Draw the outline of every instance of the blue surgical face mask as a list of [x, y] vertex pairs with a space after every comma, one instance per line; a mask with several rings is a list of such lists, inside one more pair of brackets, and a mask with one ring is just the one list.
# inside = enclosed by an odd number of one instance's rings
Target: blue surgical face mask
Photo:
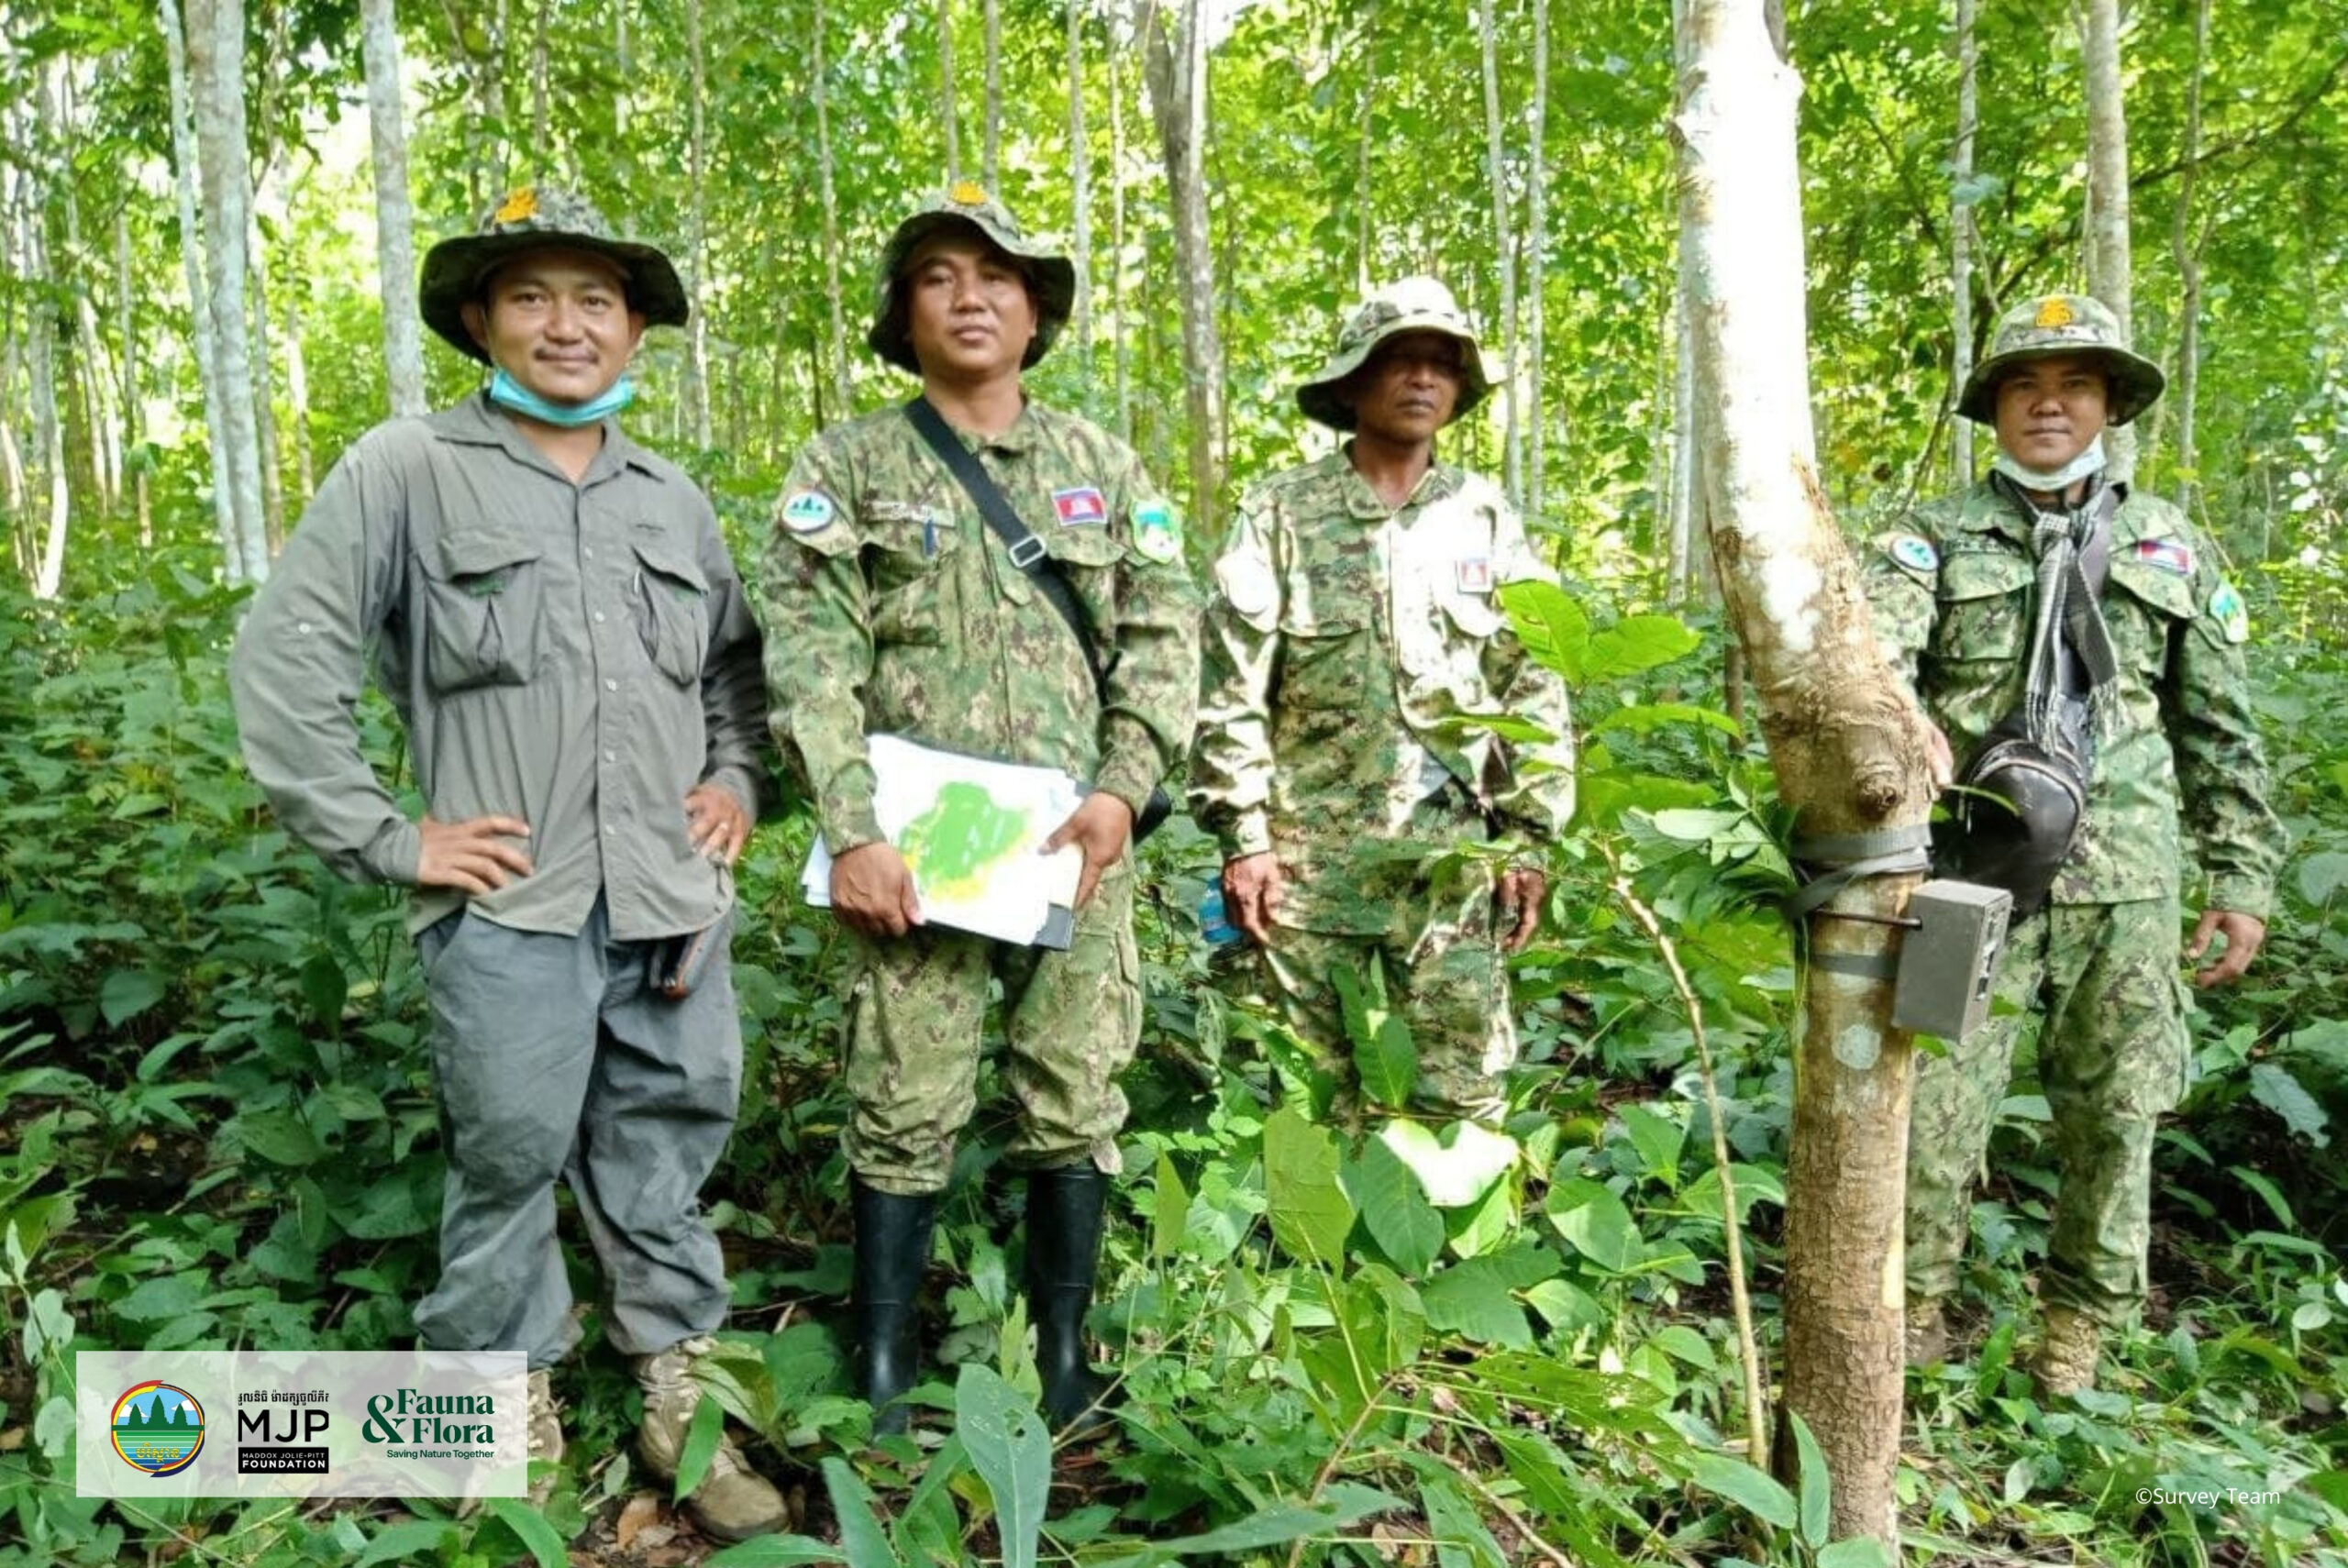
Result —
[[2108, 464], [2102, 436], [2099, 433], [2085, 448], [2061, 469], [2042, 471], [2023, 464], [2000, 447], [1993, 459], [1992, 468], [2030, 490], [2050, 494], [2063, 492], [2077, 480], [2103, 470]]
[[596, 398], [581, 403], [559, 404], [526, 388], [501, 368], [497, 368], [487, 391], [491, 401], [512, 412], [552, 425], [572, 427], [594, 424], [626, 408], [632, 403], [634, 392], [632, 379], [625, 374]]

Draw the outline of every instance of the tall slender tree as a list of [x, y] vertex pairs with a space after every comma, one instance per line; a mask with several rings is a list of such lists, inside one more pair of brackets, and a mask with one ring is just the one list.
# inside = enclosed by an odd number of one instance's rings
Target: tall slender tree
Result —
[[[1816, 480], [1807, 363], [1801, 190], [1795, 151], [1797, 83], [1760, 0], [1684, 0], [1679, 16], [1682, 73], [1673, 129], [1680, 149], [1681, 225], [1698, 392], [1707, 432], [1700, 462], [1714, 553], [1731, 623], [1747, 654], [1764, 709], [1761, 723], [1784, 801], [1797, 812], [1800, 834], [1821, 840], [1923, 827], [1931, 800], [1928, 728], [1877, 649], [1853, 563]], [[1883, 961], [1913, 874], [1854, 880], [1811, 918], [1788, 1174], [1785, 1402], [1814, 1432], [1831, 1474], [1833, 1533], [1893, 1541], [1902, 1369], [1900, 1264], [1911, 1040], [1889, 1027], [1890, 981], [1853, 972]]]
[[1533, 53], [1533, 99], [1529, 109], [1528, 205], [1526, 230], [1527, 278], [1526, 374], [1530, 403], [1524, 503], [1526, 513], [1536, 520], [1545, 518], [1545, 466], [1548, 434], [1545, 392], [1545, 286], [1548, 253], [1546, 140], [1549, 85], [1549, 0], [1532, 0]]
[[1065, 0], [1064, 12], [1068, 86], [1068, 134], [1071, 194], [1071, 246], [1076, 258], [1077, 289], [1069, 324], [1089, 392], [1092, 377], [1091, 151], [1087, 125], [1081, 0]]
[[[2132, 341], [2132, 268], [2130, 221], [2129, 155], [2121, 71], [2120, 0], [2086, 0], [2083, 26], [2087, 103], [2088, 177], [2086, 232], [2086, 268], [2088, 292], [2114, 311], [2123, 333]], [[2134, 430], [2121, 425], [2105, 432], [2110, 474], [2122, 479], [2132, 476], [2135, 454]]]
[[165, 39], [181, 259], [191, 307], [190, 340], [198, 367], [204, 402], [216, 528], [228, 580], [242, 580], [235, 496], [227, 480], [230, 466], [217, 343], [205, 273], [205, 248], [198, 214], [198, 158], [194, 135], [194, 88], [190, 80], [185, 29], [177, 0], [159, 0], [159, 17]]
[[982, 0], [983, 69], [983, 112], [981, 180], [990, 191], [1000, 185], [1002, 105], [1001, 0]]
[[[1145, 12], [1145, 69], [1167, 173], [1173, 214], [1182, 331], [1182, 358], [1189, 433], [1191, 511], [1202, 538], [1216, 540], [1222, 476], [1223, 381], [1222, 347], [1216, 321], [1213, 263], [1203, 167], [1203, 146], [1209, 131], [1208, 55], [1202, 0], [1177, 0], [1169, 6], [1141, 0]], [[1174, 12], [1170, 31], [1167, 12]]]
[[954, 46], [953, 0], [936, 0], [941, 120], [944, 129], [946, 174], [949, 182], [960, 180], [962, 171], [959, 150], [958, 113]]
[[2197, 500], [2198, 461], [2197, 419], [2199, 378], [2200, 332], [2204, 288], [2199, 243], [2193, 234], [2196, 179], [2201, 156], [2202, 105], [2212, 19], [2212, 0], [2197, 0], [2195, 10], [2194, 57], [2188, 79], [2187, 117], [2180, 156], [2182, 165], [2171, 229], [2171, 248], [2181, 282], [2176, 391], [2172, 403], [2176, 426], [2175, 467], [2176, 502], [2189, 513]]
[[[1974, 354], [1972, 308], [1975, 191], [1973, 185], [1977, 106], [1977, 0], [1955, 0], [1955, 44], [1957, 64], [1956, 129], [1951, 157], [1950, 255], [1952, 320], [1952, 400], [1969, 376]], [[1957, 486], [1971, 484], [1975, 472], [1972, 422], [1954, 416], [1952, 403], [1952, 463]]]
[[687, 246], [690, 310], [686, 325], [688, 357], [688, 399], [694, 445], [704, 451], [714, 446], [708, 344], [709, 260], [706, 230], [708, 146], [706, 106], [708, 80], [702, 0], [683, 0], [689, 68]]
[[1505, 130], [1499, 81], [1500, 47], [1494, 0], [1479, 0], [1479, 36], [1495, 267], [1499, 286], [1499, 319], [1491, 335], [1500, 344], [1504, 426], [1504, 479], [1509, 495], [1521, 502], [1523, 496], [1523, 436], [1515, 351], [1517, 310], [1514, 232], [1511, 221], [1506, 164]]
[[260, 582], [267, 577], [269, 562], [253, 362], [248, 313], [249, 193], [243, 60], [245, 30], [243, 0], [191, 0], [187, 14], [190, 75], [194, 97], [196, 153], [201, 176], [208, 308], [215, 339], [219, 402], [213, 413], [223, 425], [227, 465], [215, 482], [230, 491], [234, 526], [227, 566], [230, 581]]
[[368, 99], [371, 167], [375, 199], [378, 281], [391, 412], [401, 418], [422, 415], [426, 407], [420, 321], [413, 303], [416, 268], [414, 246], [414, 215], [402, 94], [402, 60], [395, 0], [361, 0], [362, 51]]
[[826, 0], [812, 0], [811, 35], [812, 98], [815, 113], [827, 331], [826, 372], [818, 384], [827, 381], [834, 402], [833, 417], [844, 417], [851, 409], [852, 396], [843, 292], [839, 230], [829, 105]]

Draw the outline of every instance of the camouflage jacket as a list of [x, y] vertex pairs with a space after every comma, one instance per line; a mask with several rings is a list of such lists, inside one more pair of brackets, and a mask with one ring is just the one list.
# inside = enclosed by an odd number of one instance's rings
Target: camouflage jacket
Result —
[[[1342, 452], [1265, 480], [1244, 502], [1235, 532], [1214, 569], [1215, 591], [1207, 612], [1201, 721], [1190, 773], [1192, 812], [1231, 857], [1275, 849], [1291, 876], [1282, 919], [1310, 930], [1384, 929], [1392, 911], [1348, 908], [1342, 889], [1382, 881], [1358, 874], [1367, 859], [1392, 860], [1397, 841], [1414, 837], [1427, 821], [1423, 804], [1446, 792], [1497, 829], [1545, 839], [1562, 833], [1574, 805], [1573, 752], [1567, 693], [1561, 679], [1525, 655], [1495, 596], [1503, 582], [1556, 577], [1530, 548], [1516, 513], [1490, 481], [1437, 462], [1399, 512], [1385, 505]], [[1504, 742], [1474, 720], [1515, 712], [1558, 738], [1529, 745]]]
[[1060, 767], [1139, 809], [1189, 741], [1196, 706], [1198, 595], [1183, 558], [1180, 520], [1126, 446], [1087, 422], [1030, 403], [1010, 430], [991, 440], [963, 437], [1071, 583], [1103, 657], [1113, 661], [1105, 707], [1072, 630], [1028, 579], [900, 408], [887, 408], [823, 434], [799, 453], [752, 587], [754, 609], [771, 639], [766, 659], [774, 733], [811, 793], [825, 840], [836, 855], [880, 838], [866, 736], [880, 733], [1002, 760]]
[[[2286, 835], [2265, 801], [2265, 770], [2243, 656], [2247, 613], [2206, 539], [2171, 502], [2140, 492], [2127, 494], [2112, 517], [2109, 580], [2100, 603], [2119, 663], [2117, 701], [2099, 727], [2088, 812], [2079, 842], [2052, 890], [2057, 903], [2110, 902], [2176, 896], [2182, 876], [2181, 825], [2191, 832], [2209, 880], [2206, 906], [2266, 916]], [[1948, 738], [1961, 767], [1988, 729], [2021, 704], [2033, 626], [2035, 574], [2029, 521], [1986, 480], [1956, 499], [1919, 509], [1909, 530], [1881, 536], [1863, 568], [1877, 641]]]

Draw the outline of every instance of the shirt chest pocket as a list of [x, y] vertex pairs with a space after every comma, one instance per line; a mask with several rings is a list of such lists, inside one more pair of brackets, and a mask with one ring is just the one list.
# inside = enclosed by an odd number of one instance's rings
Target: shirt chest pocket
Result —
[[2105, 618], [2120, 666], [2154, 679], [2165, 668], [2173, 637], [2181, 627], [2194, 619], [2197, 608], [2188, 577], [2126, 558], [2115, 558], [2110, 570], [2110, 590], [2104, 599]]
[[1375, 631], [1376, 584], [1368, 555], [1348, 553], [1297, 562], [1288, 573], [1280, 614], [1281, 651], [1280, 701], [1297, 709], [1352, 709], [1363, 704], [1365, 682], [1374, 678], [1371, 666], [1384, 666]]
[[632, 543], [639, 567], [633, 584], [631, 609], [638, 636], [654, 666], [673, 682], [682, 685], [697, 683], [706, 657], [710, 635], [708, 610], [709, 583], [697, 560], [675, 541], [661, 536], [639, 536]]
[[917, 515], [863, 521], [864, 558], [870, 594], [869, 623], [875, 645], [938, 646], [944, 642], [945, 602], [956, 568], [960, 564], [963, 543], [952, 520], [925, 512]]
[[433, 690], [447, 692], [482, 687], [522, 685], [536, 676], [542, 647], [541, 625], [546, 594], [541, 548], [536, 542], [511, 534], [474, 531], [445, 535], [417, 553], [426, 596], [426, 675]]
[[1944, 563], [1940, 577], [1938, 622], [1933, 642], [1933, 656], [1943, 663], [1961, 665], [1990, 661], [2011, 662], [2022, 657], [2030, 638], [2035, 574], [2030, 563], [2017, 556], [1984, 555], [1953, 555]]

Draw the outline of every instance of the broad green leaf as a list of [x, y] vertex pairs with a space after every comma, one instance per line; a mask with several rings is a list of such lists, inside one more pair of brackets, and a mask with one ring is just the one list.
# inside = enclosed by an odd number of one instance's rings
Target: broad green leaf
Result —
[[1673, 1324], [1659, 1330], [1647, 1342], [1680, 1363], [1709, 1373], [1717, 1369], [1718, 1360], [1711, 1345], [1695, 1329], [1685, 1324]]
[[1448, 1250], [1459, 1259], [1474, 1258], [1500, 1248], [1517, 1236], [1521, 1227], [1522, 1215], [1515, 1184], [1503, 1180], [1493, 1183], [1481, 1201], [1468, 1208], [1439, 1210], [1445, 1225]]
[[1810, 1427], [1798, 1412], [1787, 1412], [1796, 1440], [1800, 1508], [1800, 1532], [1803, 1540], [1814, 1548], [1826, 1543], [1831, 1527], [1832, 1480], [1830, 1469]]
[[1292, 1257], [1336, 1266], [1342, 1260], [1345, 1241], [1356, 1216], [1338, 1178], [1340, 1157], [1335, 1137], [1291, 1105], [1275, 1113], [1265, 1124], [1263, 1144], [1268, 1211], [1275, 1242]]
[[1587, 1178], [1576, 1177], [1553, 1184], [1545, 1201], [1545, 1210], [1564, 1239], [1592, 1262], [1611, 1272], [1625, 1272], [1645, 1255], [1645, 1248], [1635, 1224], [1621, 1198], [1602, 1184]]
[[701, 1485], [714, 1456], [723, 1435], [725, 1410], [720, 1401], [713, 1397], [703, 1397], [695, 1407], [680, 1454], [673, 1481], [672, 1502], [681, 1503]]
[[246, 1113], [236, 1118], [229, 1125], [237, 1138], [248, 1151], [280, 1165], [305, 1166], [316, 1163], [324, 1153], [312, 1130], [296, 1114], [282, 1110]]
[[1509, 1560], [1471, 1505], [1461, 1496], [1456, 1484], [1445, 1478], [1429, 1477], [1422, 1481], [1421, 1497], [1430, 1529], [1436, 1541], [1437, 1560], [1442, 1568], [1509, 1568]]
[[1415, 1176], [1431, 1204], [1443, 1209], [1465, 1208], [1479, 1202], [1516, 1163], [1521, 1150], [1512, 1138], [1468, 1121], [1454, 1122], [1438, 1133], [1421, 1122], [1397, 1120], [1380, 1128], [1375, 1136]]
[[1643, 1172], [1672, 1189], [1678, 1187], [1680, 1152], [1686, 1139], [1686, 1129], [1679, 1121], [1648, 1106], [1626, 1103], [1619, 1112], [1628, 1136], [1640, 1156]]
[[203, 1297], [203, 1282], [194, 1275], [183, 1274], [147, 1278], [111, 1308], [115, 1317], [132, 1321], [154, 1321], [181, 1316], [195, 1309]]
[[1574, 1329], [1595, 1327], [1611, 1320], [1609, 1314], [1593, 1295], [1563, 1278], [1541, 1282], [1524, 1293], [1526, 1301], [1554, 1329]]
[[167, 984], [161, 976], [142, 968], [117, 967], [108, 972], [100, 988], [99, 1008], [108, 1025], [116, 1027], [158, 1004], [167, 993]]
[[2327, 1116], [2322, 1107], [2290, 1071], [2271, 1062], [2253, 1063], [2250, 1071], [2252, 1097], [2279, 1116], [2292, 1132], [2305, 1137], [2320, 1148], [2328, 1146]]
[[761, 1536], [724, 1549], [705, 1559], [705, 1568], [801, 1568], [807, 1564], [839, 1563], [847, 1561], [838, 1549], [803, 1536]]
[[1744, 1460], [1712, 1452], [1700, 1452], [1694, 1457], [1690, 1478], [1700, 1487], [1741, 1507], [1765, 1523], [1788, 1532], [1796, 1529], [1797, 1513], [1794, 1497], [1779, 1482]]
[[1353, 1047], [1354, 1061], [1365, 1098], [1375, 1107], [1396, 1110], [1409, 1106], [1418, 1076], [1419, 1055], [1406, 1021], [1397, 1014], [1386, 1012], [1377, 1015], [1375, 1024], [1366, 1037], [1355, 1037]]
[[1855, 1537], [1820, 1546], [1813, 1560], [1816, 1568], [1897, 1568], [1898, 1560], [1883, 1541], [1872, 1537]]
[[1589, 638], [1584, 681], [1605, 681], [1649, 669], [1685, 657], [1700, 646], [1700, 635], [1674, 616], [1654, 613], [1630, 615]]
[[1588, 616], [1579, 604], [1556, 585], [1534, 580], [1505, 584], [1497, 592], [1502, 608], [1509, 613], [1519, 639], [1532, 657], [1576, 686], [1583, 684], [1590, 639]]
[[1460, 1334], [1475, 1342], [1530, 1350], [1534, 1342], [1528, 1321], [1514, 1295], [1557, 1275], [1560, 1262], [1544, 1248], [1527, 1243], [1487, 1256], [1469, 1259], [1450, 1266], [1422, 1286], [1420, 1291], [1430, 1328]]
[[348, 979], [339, 962], [328, 954], [315, 954], [301, 966], [300, 978], [302, 992], [315, 1021], [329, 1032], [339, 1024], [349, 988]]
[[986, 1364], [971, 1362], [963, 1364], [956, 1387], [957, 1430], [973, 1467], [985, 1483], [993, 1502], [999, 1544], [1005, 1568], [1035, 1568], [1041, 1529], [1048, 1513], [1051, 1470], [1051, 1438], [1035, 1404]]
[[2336, 897], [2343, 886], [2348, 886], [2348, 852], [2324, 851], [2309, 855], [2298, 864], [2297, 875], [2298, 889], [2310, 904], [2325, 905]]
[[1744, 812], [1711, 809], [1668, 808], [1651, 812], [1650, 819], [1657, 832], [1673, 840], [1685, 843], [1709, 843], [1715, 838], [1743, 827], [1750, 819]]
[[871, 1493], [845, 1460], [834, 1455], [825, 1457], [820, 1463], [841, 1537], [841, 1545], [851, 1568], [900, 1568], [899, 1558], [875, 1515]]
[[1358, 1158], [1345, 1165], [1342, 1174], [1346, 1193], [1379, 1248], [1406, 1275], [1424, 1275], [1439, 1254], [1445, 1240], [1444, 1220], [1427, 1200], [1417, 1178], [1381, 1139], [1364, 1140]]
[[489, 1513], [512, 1531], [541, 1568], [570, 1568], [567, 1543], [538, 1509], [523, 1498], [497, 1497], [486, 1501]]
[[72, 1399], [62, 1394], [58, 1394], [46, 1400], [36, 1414], [33, 1425], [33, 1438], [36, 1448], [53, 1458], [62, 1460], [73, 1452], [78, 1432], [77, 1418]]
[[1151, 1258], [1161, 1262], [1175, 1257], [1180, 1251], [1187, 1232], [1191, 1199], [1168, 1152], [1159, 1152], [1154, 1179], [1154, 1209], [1151, 1237]]
[[1632, 704], [1602, 712], [1589, 727], [1592, 734], [1621, 730], [1641, 735], [1675, 725], [1690, 724], [1711, 728], [1733, 737], [1741, 737], [1744, 731], [1733, 717], [1719, 711], [1692, 704], [1673, 702]]
[[2289, 1205], [2276, 1184], [2263, 1174], [2244, 1166], [2236, 1165], [2229, 1168], [2230, 1173], [2258, 1195], [2266, 1204], [2285, 1231], [2296, 1231], [2298, 1228]]
[[377, 1532], [369, 1541], [364, 1551], [352, 1561], [352, 1568], [375, 1568], [376, 1563], [424, 1562], [435, 1559], [459, 1536], [459, 1527], [447, 1520], [411, 1520], [393, 1524]]

